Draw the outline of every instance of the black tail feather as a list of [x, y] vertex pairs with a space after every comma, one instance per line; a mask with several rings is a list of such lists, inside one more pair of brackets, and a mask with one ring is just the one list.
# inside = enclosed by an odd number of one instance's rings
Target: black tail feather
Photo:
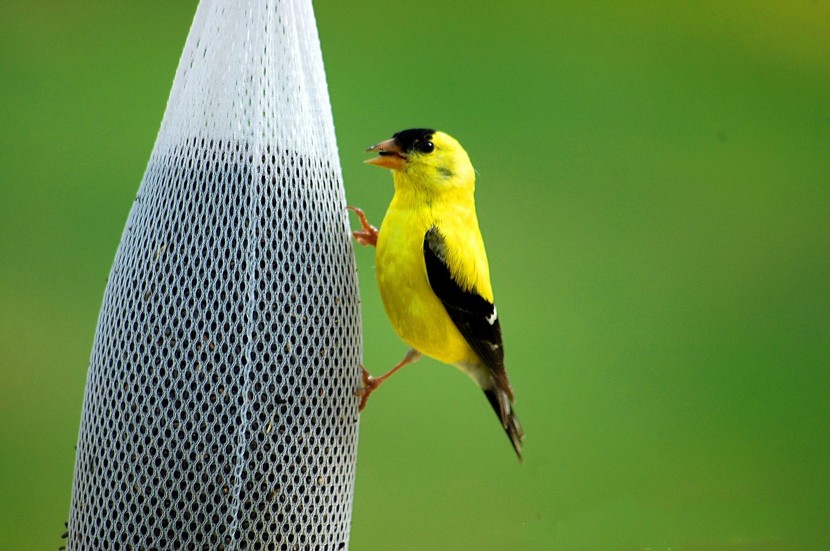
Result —
[[514, 411], [511, 403], [506, 393], [499, 390], [497, 386], [483, 391], [496, 414], [499, 418], [507, 436], [508, 436], [520, 462], [523, 462], [522, 451], [522, 443], [524, 436], [524, 432]]

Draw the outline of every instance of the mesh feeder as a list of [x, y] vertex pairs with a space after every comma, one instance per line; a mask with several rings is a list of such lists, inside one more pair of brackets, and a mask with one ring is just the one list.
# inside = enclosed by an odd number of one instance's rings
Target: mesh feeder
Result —
[[362, 352], [357, 283], [332, 117], [311, 0], [201, 0], [180, 61], [160, 131], [116, 253], [103, 300], [90, 362], [77, 449], [67, 545], [68, 550], [143, 549], [344, 549], [348, 547], [358, 431], [357, 397]]

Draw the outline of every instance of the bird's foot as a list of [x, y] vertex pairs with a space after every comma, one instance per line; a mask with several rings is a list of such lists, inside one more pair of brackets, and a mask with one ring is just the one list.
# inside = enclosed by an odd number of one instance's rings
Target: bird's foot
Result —
[[355, 213], [358, 217], [362, 226], [362, 230], [351, 232], [356, 241], [362, 245], [367, 246], [376, 246], [379, 232], [378, 229], [373, 226], [369, 223], [363, 210], [357, 207], [351, 206], [346, 206], [347, 209]]
[[386, 380], [403, 367], [417, 360], [421, 357], [421, 353], [414, 349], [410, 349], [402, 360], [397, 364], [387, 373], [379, 377], [375, 378], [361, 365], [363, 387], [356, 392], [356, 395], [360, 397], [359, 411], [363, 410], [370, 395]]
[[362, 373], [362, 378], [363, 386], [355, 393], [360, 399], [358, 410], [361, 411], [365, 408], [368, 398], [380, 385], [383, 382], [384, 378], [375, 378], [361, 365]]

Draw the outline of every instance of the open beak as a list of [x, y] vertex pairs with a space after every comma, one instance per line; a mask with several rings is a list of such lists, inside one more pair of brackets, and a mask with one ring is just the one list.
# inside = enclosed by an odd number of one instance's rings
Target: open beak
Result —
[[375, 145], [365, 150], [368, 152], [377, 152], [378, 156], [366, 160], [365, 163], [395, 170], [402, 169], [407, 161], [407, 157], [403, 153], [393, 138]]

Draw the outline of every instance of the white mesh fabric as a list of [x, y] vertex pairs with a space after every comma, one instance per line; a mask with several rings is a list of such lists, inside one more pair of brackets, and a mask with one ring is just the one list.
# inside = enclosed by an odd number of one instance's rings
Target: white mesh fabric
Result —
[[309, 0], [203, 0], [199, 6], [179, 65], [160, 132], [118, 248], [105, 293], [91, 357], [77, 450], [67, 549], [72, 550], [135, 549], [345, 549], [348, 545], [358, 426], [357, 397], [361, 343], [356, 277], [330, 106], [314, 17]]

